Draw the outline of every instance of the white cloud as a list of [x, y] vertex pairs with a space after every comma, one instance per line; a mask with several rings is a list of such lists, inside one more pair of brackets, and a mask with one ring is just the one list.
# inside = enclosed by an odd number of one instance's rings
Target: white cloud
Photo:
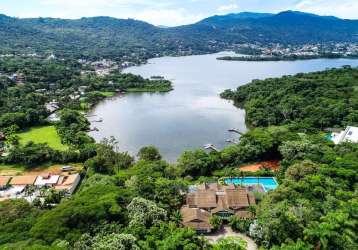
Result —
[[88, 8], [97, 7], [103, 8], [108, 7], [125, 7], [144, 6], [148, 6], [163, 7], [172, 5], [173, 1], [167, 0], [41, 0], [43, 4], [52, 5], [62, 6], [69, 7], [84, 7]]
[[157, 25], [175, 26], [179, 25], [190, 24], [198, 21], [204, 18], [205, 16], [201, 14], [190, 14], [190, 12], [183, 8], [179, 9], [163, 9], [157, 10], [159, 9], [146, 10], [136, 13], [132, 16], [136, 19], [143, 20], [151, 23]]
[[332, 15], [344, 18], [358, 19], [358, 0], [302, 0], [296, 4], [295, 9], [302, 11], [315, 13], [323, 15]]
[[234, 4], [223, 5], [218, 7], [218, 11], [221, 12], [226, 12], [235, 11], [239, 10], [239, 6], [237, 4], [233, 3]]
[[41, 0], [44, 5], [51, 6], [51, 11], [46, 16], [66, 18], [75, 18], [104, 15], [105, 16], [110, 16], [118, 18], [132, 18], [149, 22], [155, 25], [159, 25], [174, 26], [193, 23], [198, 21], [206, 16], [196, 13], [191, 12], [184, 8], [175, 8], [178, 2], [170, 0], [90, 0]]

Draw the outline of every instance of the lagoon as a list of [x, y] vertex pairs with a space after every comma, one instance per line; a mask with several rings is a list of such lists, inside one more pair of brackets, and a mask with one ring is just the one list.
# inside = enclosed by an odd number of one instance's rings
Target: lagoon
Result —
[[231, 128], [236, 128], [242, 132], [248, 131], [245, 122], [245, 111], [234, 106], [230, 101], [224, 100], [219, 97], [220, 92], [228, 88], [232, 89], [248, 83], [254, 79], [264, 79], [270, 77], [277, 77], [304, 72], [311, 72], [345, 65], [358, 66], [358, 60], [344, 59], [321, 59], [298, 61], [259, 62], [222, 61], [215, 59], [219, 56], [232, 55], [229, 51], [217, 54], [180, 57], [166, 57], [151, 59], [147, 64], [129, 68], [123, 71], [147, 77], [161, 75], [173, 82], [174, 90], [167, 93], [130, 93], [104, 100], [94, 107], [90, 114], [103, 119], [103, 123], [92, 123], [100, 130], [91, 132], [90, 135], [98, 141], [105, 137], [114, 136], [119, 142], [119, 150], [128, 152], [135, 155], [142, 146], [151, 145], [158, 147], [165, 160], [172, 162], [185, 150], [201, 148], [206, 144], [213, 144], [220, 149], [228, 145], [227, 139], [237, 139], [238, 135], [226, 131]]

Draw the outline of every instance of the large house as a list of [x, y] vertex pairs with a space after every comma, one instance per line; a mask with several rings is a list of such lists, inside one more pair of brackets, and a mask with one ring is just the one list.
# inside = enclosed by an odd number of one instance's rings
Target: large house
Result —
[[187, 194], [186, 201], [186, 205], [182, 207], [181, 212], [183, 219], [183, 224], [186, 226], [191, 227], [200, 232], [210, 232], [212, 228], [211, 227], [209, 221], [210, 216], [215, 215], [225, 218], [236, 215], [242, 218], [249, 218], [253, 215], [248, 210], [249, 207], [256, 204], [255, 198], [252, 192], [250, 192], [245, 188], [231, 184], [227, 186], [218, 184], [217, 183], [209, 184], [204, 183], [196, 187]]
[[[48, 174], [44, 174], [39, 176], [0, 176], [0, 200], [11, 199], [24, 198], [29, 201], [32, 202], [34, 198], [42, 196], [40, 189], [44, 188], [48, 189], [53, 188], [60, 191], [66, 191], [67, 194], [73, 194], [80, 182], [81, 178], [79, 174], [65, 175]], [[29, 190], [34, 192], [26, 192], [30, 186], [34, 187]]]
[[339, 144], [343, 142], [345, 142], [358, 143], [358, 127], [347, 126], [346, 130], [342, 131], [339, 133], [332, 133], [332, 140], [335, 144]]
[[209, 221], [211, 214], [207, 211], [203, 209], [197, 208], [190, 208], [186, 206], [182, 207], [180, 211], [183, 219], [182, 222], [185, 226], [192, 228], [193, 228], [199, 233], [207, 233], [211, 232], [212, 227]]

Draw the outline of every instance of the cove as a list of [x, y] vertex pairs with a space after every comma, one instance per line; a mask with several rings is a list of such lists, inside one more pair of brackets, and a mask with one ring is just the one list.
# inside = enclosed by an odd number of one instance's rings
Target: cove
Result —
[[217, 56], [232, 55], [229, 51], [217, 54], [180, 57], [166, 57], [151, 59], [144, 65], [127, 68], [124, 72], [136, 74], [147, 77], [160, 75], [173, 82], [174, 90], [167, 93], [131, 93], [107, 99], [97, 104], [89, 114], [103, 119], [102, 123], [93, 123], [92, 126], [97, 127], [100, 131], [94, 131], [89, 134], [99, 142], [102, 138], [113, 136], [119, 141], [119, 150], [128, 152], [135, 155], [141, 147], [148, 145], [155, 145], [167, 161], [174, 162], [183, 151], [201, 148], [206, 144], [213, 144], [220, 149], [228, 145], [227, 139], [237, 138], [236, 134], [227, 131], [231, 128], [235, 128], [242, 132], [248, 131], [245, 122], [245, 111], [237, 108], [229, 101], [221, 99], [218, 95], [225, 89], [232, 89], [248, 83], [254, 79], [262, 79], [294, 74], [302, 72], [312, 72], [345, 65], [358, 66], [358, 60], [346, 59], [321, 59], [309, 60], [268, 62], [226, 61], [216, 60]]

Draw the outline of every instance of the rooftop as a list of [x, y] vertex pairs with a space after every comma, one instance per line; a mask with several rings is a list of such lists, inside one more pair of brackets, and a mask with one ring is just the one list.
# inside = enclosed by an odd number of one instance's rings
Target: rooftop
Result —
[[4, 185], [8, 184], [9, 181], [11, 177], [7, 176], [0, 176], [0, 186], [6, 186]]
[[205, 184], [198, 185], [197, 188], [190, 193], [187, 194], [187, 205], [190, 207], [194, 207], [207, 209], [216, 208], [220, 207], [226, 209], [233, 209], [246, 208], [252, 205], [256, 204], [255, 199], [252, 193], [245, 188], [240, 187], [233, 184], [227, 185], [221, 185], [216, 183], [210, 184], [203, 183]]
[[52, 185], [57, 184], [58, 181], [60, 176], [59, 175], [43, 174], [45, 175], [40, 175], [36, 180], [35, 185], [41, 186], [46, 185]]
[[37, 176], [16, 176], [12, 178], [10, 182], [11, 185], [33, 185], [35, 183]]
[[347, 142], [358, 143], [358, 127], [349, 126], [345, 129], [347, 130], [342, 131], [339, 133], [332, 133], [332, 135], [331, 140], [336, 144], [342, 143], [343, 142]]

